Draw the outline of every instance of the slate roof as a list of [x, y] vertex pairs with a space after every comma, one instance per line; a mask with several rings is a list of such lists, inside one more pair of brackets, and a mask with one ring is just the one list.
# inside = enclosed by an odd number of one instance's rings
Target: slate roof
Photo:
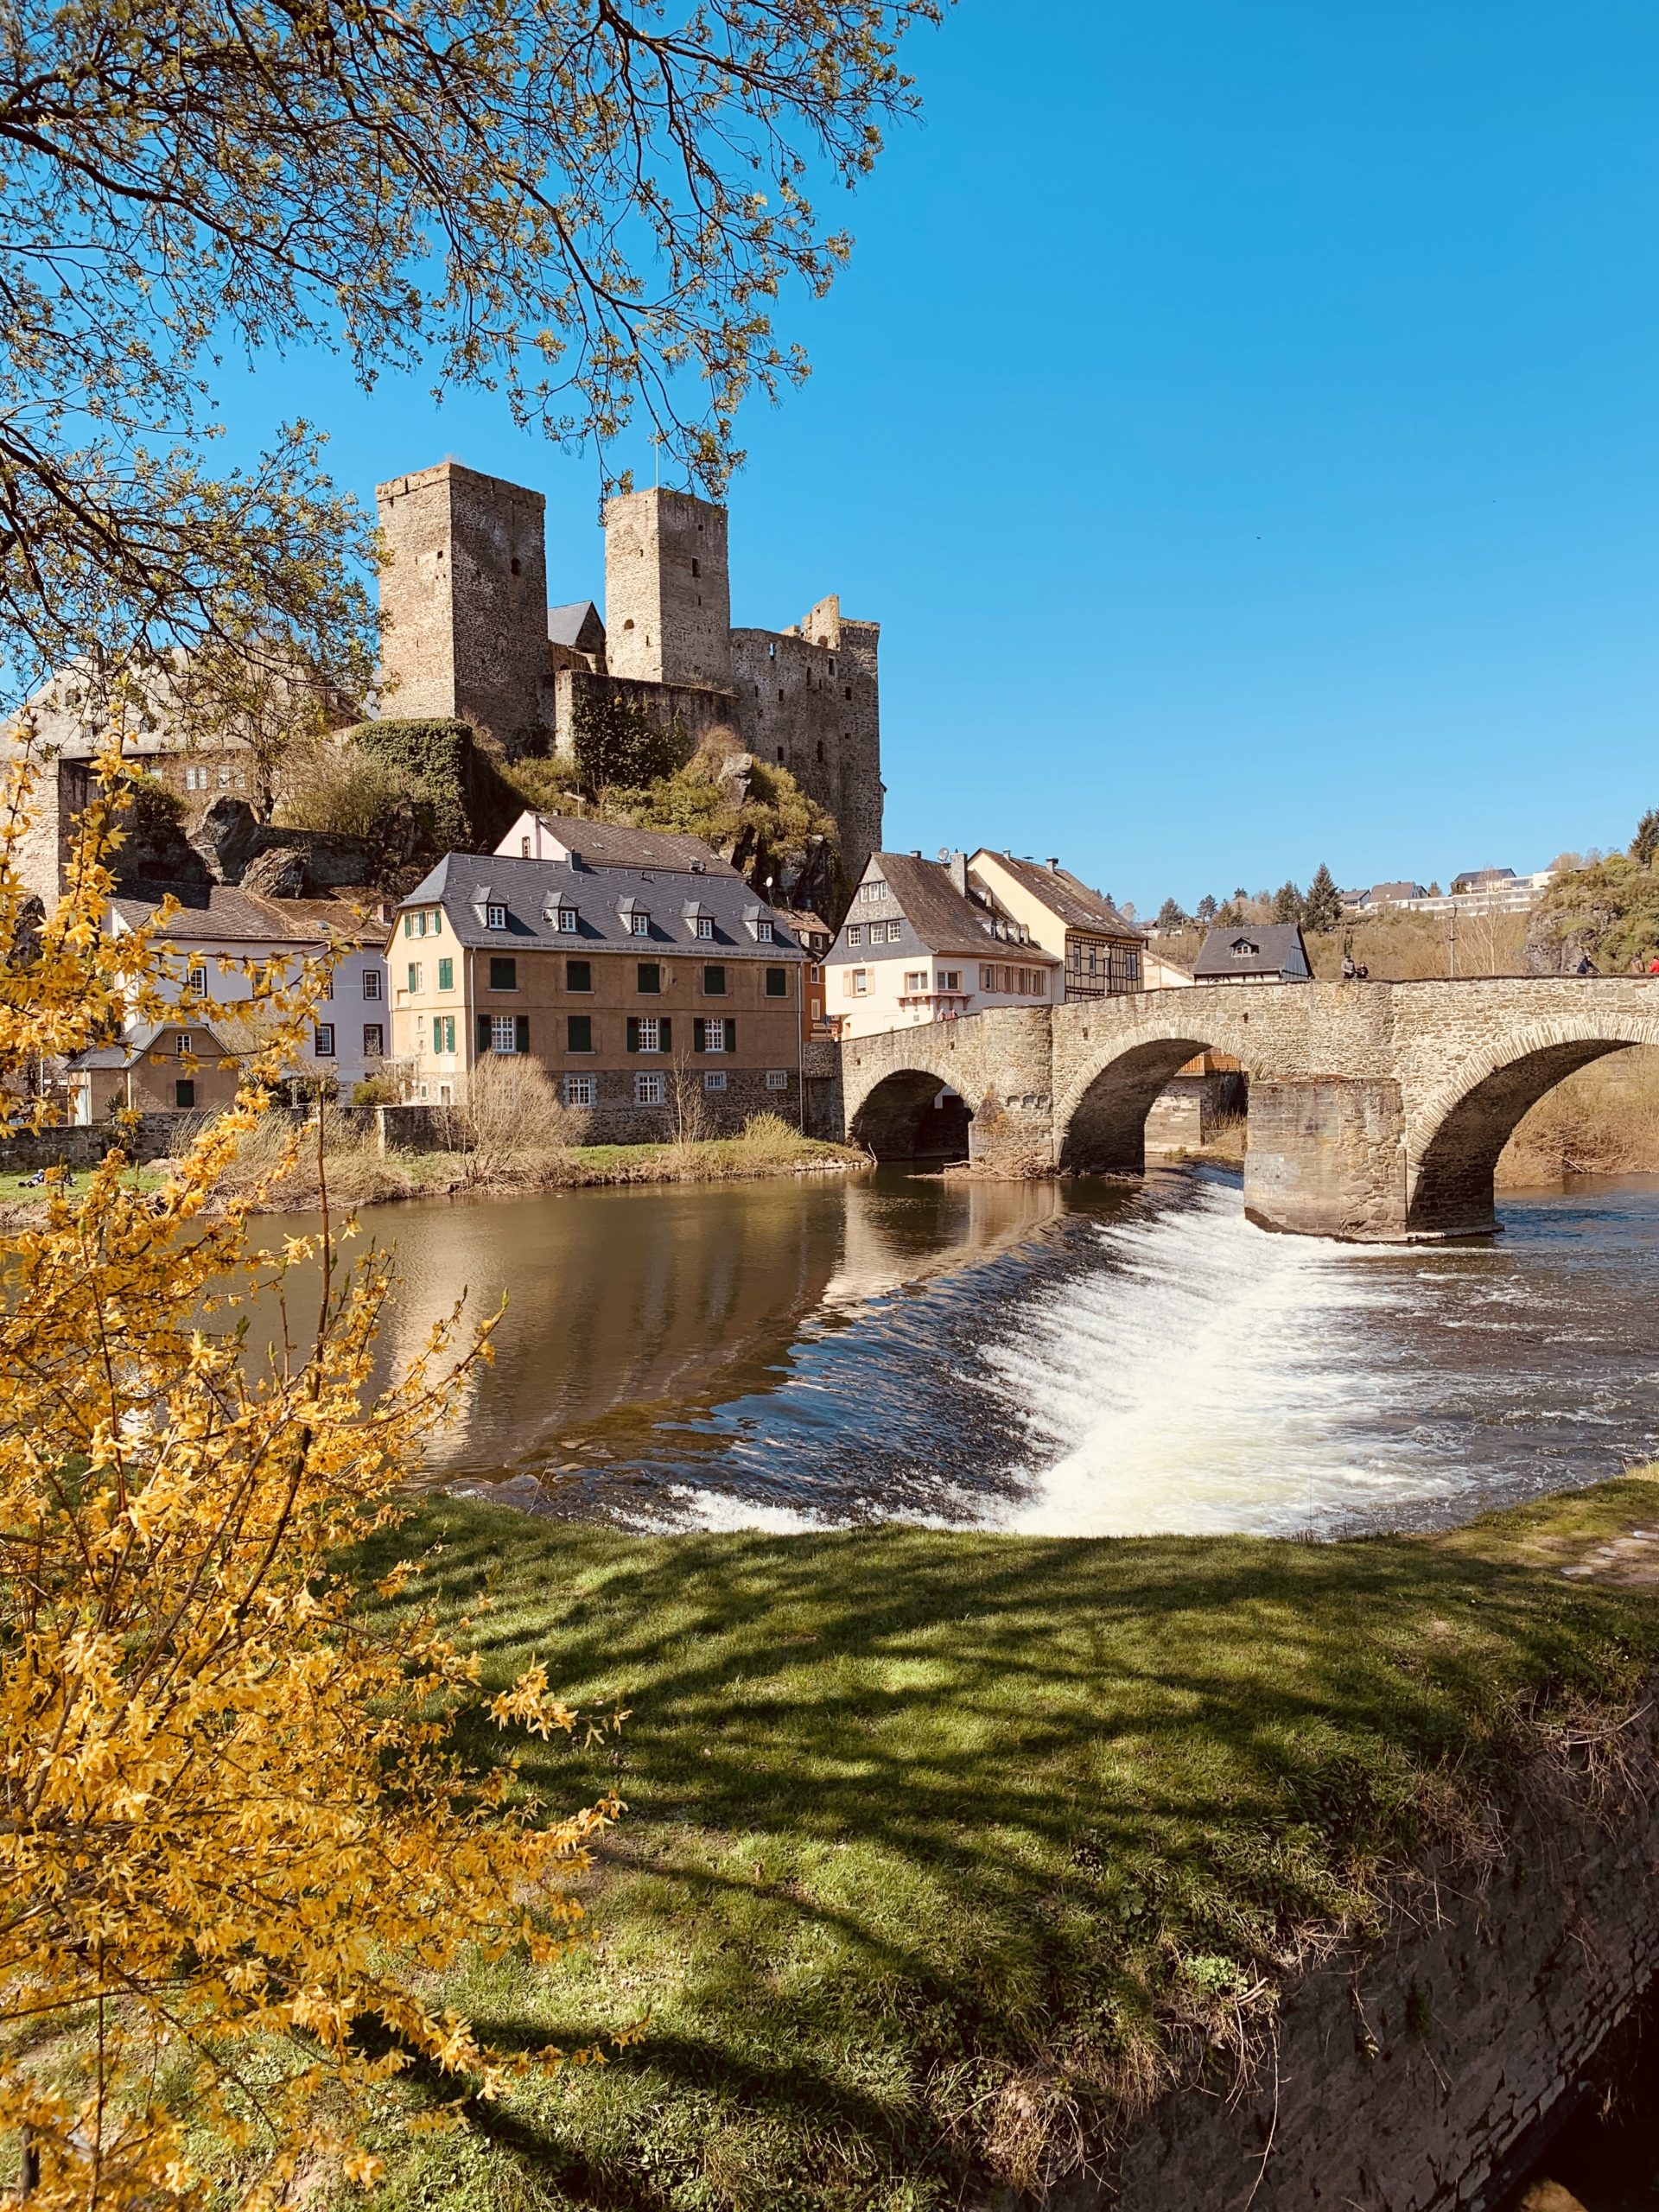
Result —
[[994, 934], [993, 923], [1001, 918], [959, 893], [946, 866], [907, 854], [880, 852], [872, 856], [871, 868], [887, 880], [891, 896], [888, 901], [868, 904], [856, 902], [849, 911], [836, 950], [843, 950], [846, 921], [862, 922], [904, 918], [922, 944], [931, 952], [956, 951], [982, 956], [995, 944], [1016, 950], [1020, 961], [1058, 968], [1064, 963], [1033, 943], [1021, 943], [1015, 948]]
[[1369, 904], [1394, 903], [1427, 895], [1423, 887], [1414, 882], [1397, 881], [1374, 885], [1363, 895]]
[[164, 928], [166, 934], [175, 938], [249, 943], [323, 944], [333, 935], [374, 939], [383, 926], [362, 917], [350, 900], [322, 899], [271, 900], [229, 886], [215, 885], [205, 892], [197, 887], [145, 885], [111, 899], [111, 909], [130, 927], [150, 921], [165, 898], [171, 894], [182, 911]]
[[547, 608], [547, 633], [550, 642], [580, 651], [594, 652], [603, 648], [605, 639], [604, 626], [594, 602], [588, 600]]
[[[721, 959], [800, 959], [806, 957], [779, 915], [760, 901], [735, 872], [701, 874], [684, 870], [575, 868], [566, 861], [450, 853], [401, 904], [398, 911], [439, 905], [459, 945], [503, 953], [540, 948], [577, 951], [601, 949], [673, 951]], [[547, 913], [562, 906], [576, 910], [580, 921], [575, 934], [561, 932]], [[509, 926], [505, 930], [486, 927], [484, 908], [489, 901], [506, 906]], [[652, 918], [648, 938], [632, 934], [626, 915], [639, 906]], [[713, 938], [696, 937], [692, 910], [700, 910], [713, 921]], [[772, 941], [760, 941], [751, 925], [764, 918], [772, 924]]]
[[1039, 899], [1068, 928], [1118, 937], [1127, 941], [1143, 943], [1147, 935], [1105, 898], [1065, 868], [1052, 868], [1033, 860], [1020, 859], [992, 849], [982, 849], [1001, 868]]
[[[1220, 977], [1253, 975], [1284, 976], [1293, 954], [1300, 956], [1300, 969], [1293, 965], [1287, 971], [1302, 981], [1312, 974], [1300, 925], [1244, 925], [1210, 929], [1192, 970], [1198, 982]], [[1242, 944], [1254, 948], [1249, 953], [1239, 954], [1232, 948]]]
[[739, 880], [738, 872], [700, 839], [690, 835], [632, 828], [589, 820], [584, 817], [537, 813], [543, 830], [555, 838], [565, 851], [595, 868], [688, 870]]

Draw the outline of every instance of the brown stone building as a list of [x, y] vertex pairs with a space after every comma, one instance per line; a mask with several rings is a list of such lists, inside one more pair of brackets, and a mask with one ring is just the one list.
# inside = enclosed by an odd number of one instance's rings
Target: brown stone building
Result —
[[643, 702], [665, 722], [677, 722], [690, 746], [712, 734], [791, 773], [838, 821], [849, 874], [856, 876], [881, 840], [878, 624], [842, 616], [838, 596], [823, 598], [800, 623], [781, 631], [731, 627], [726, 508], [684, 493], [655, 488], [620, 495], [606, 505], [605, 620], [589, 601], [547, 607], [543, 495], [448, 461], [378, 486], [378, 517], [391, 559], [381, 579], [385, 715], [467, 719], [509, 755], [548, 746], [571, 751], [582, 715], [613, 700]]
[[67, 1062], [72, 1122], [84, 1126], [124, 1109], [144, 1113], [181, 1113], [198, 1109], [223, 1110], [234, 1100], [238, 1079], [237, 1067], [220, 1065], [228, 1055], [224, 1043], [207, 1024], [181, 1021], [148, 1025], [130, 1032], [111, 1046], [92, 1048]]
[[[576, 853], [563, 860], [450, 854], [400, 906], [389, 944], [394, 1049], [415, 1101], [460, 1103], [470, 1072], [484, 1059], [529, 1055], [554, 1077], [566, 1103], [590, 1113], [598, 1139], [637, 1141], [669, 1137], [694, 1124], [714, 1135], [736, 1130], [752, 1113], [770, 1109], [798, 1124], [802, 1112], [802, 981], [807, 957], [790, 929], [734, 873], [713, 861], [676, 867], [600, 864]], [[607, 828], [607, 837], [651, 837]]]

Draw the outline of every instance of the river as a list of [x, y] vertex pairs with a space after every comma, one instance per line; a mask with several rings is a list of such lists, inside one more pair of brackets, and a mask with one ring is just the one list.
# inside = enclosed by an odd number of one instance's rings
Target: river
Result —
[[464, 1290], [477, 1311], [508, 1296], [493, 1368], [480, 1372], [430, 1456], [429, 1479], [549, 1512], [645, 1529], [816, 1529], [892, 1517], [944, 1527], [1084, 1535], [1178, 1532], [1319, 1533], [1436, 1525], [1543, 1490], [1592, 1481], [1659, 1451], [1659, 1177], [1584, 1180], [1567, 1189], [1503, 1194], [1504, 1236], [1487, 1245], [1370, 1249], [1269, 1235], [1245, 1223], [1237, 1181], [1217, 1173], [1155, 1174], [1141, 1185], [978, 1183], [886, 1169], [868, 1176], [570, 1192], [387, 1208], [365, 1217], [365, 1230], [395, 1247], [402, 1281], [381, 1357], [403, 1359]]

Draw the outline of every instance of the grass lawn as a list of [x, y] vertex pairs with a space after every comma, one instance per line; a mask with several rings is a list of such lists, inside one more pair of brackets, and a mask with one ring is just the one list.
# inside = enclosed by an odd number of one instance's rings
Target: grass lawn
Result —
[[[34, 1181], [34, 1171], [0, 1173], [0, 1205], [41, 1201], [46, 1197], [45, 1186]], [[124, 1179], [133, 1187], [140, 1189], [159, 1188], [165, 1178], [165, 1163], [129, 1168]], [[91, 1181], [93, 1170], [78, 1166], [67, 1179], [67, 1188], [84, 1192]]]
[[1414, 1859], [1432, 1847], [1479, 1853], [1489, 1810], [1522, 1758], [1562, 1747], [1569, 1719], [1630, 1700], [1659, 1652], [1659, 1591], [1565, 1578], [1560, 1570], [1618, 1532], [1659, 1522], [1659, 1482], [1640, 1475], [1431, 1539], [1379, 1538], [1329, 1546], [1242, 1539], [1054, 1541], [887, 1529], [814, 1536], [637, 1539], [445, 1500], [377, 1548], [372, 1565], [426, 1547], [424, 1592], [467, 1628], [492, 1688], [539, 1656], [565, 1694], [632, 1708], [618, 1748], [530, 1751], [524, 1771], [564, 1803], [614, 1780], [630, 1805], [590, 1893], [598, 1948], [553, 1974], [480, 1964], [450, 1985], [449, 1998], [511, 2045], [586, 2043], [649, 2012], [645, 2037], [606, 2066], [530, 2082], [455, 2138], [391, 2139], [377, 2208], [627, 2208], [629, 2212], [916, 2212], [1059, 2172], [1207, 2047], [1225, 2068], [1310, 1942], [1375, 1929]]

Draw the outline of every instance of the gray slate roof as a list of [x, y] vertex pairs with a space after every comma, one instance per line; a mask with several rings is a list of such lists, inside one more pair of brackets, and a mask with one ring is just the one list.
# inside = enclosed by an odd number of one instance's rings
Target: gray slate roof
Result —
[[1389, 903], [1427, 896], [1423, 887], [1414, 882], [1404, 880], [1373, 885], [1363, 895], [1369, 903], [1376, 904]]
[[1052, 868], [1033, 860], [1017, 859], [1007, 853], [984, 849], [1007, 874], [1036, 896], [1068, 928], [1119, 937], [1127, 941], [1145, 942], [1145, 933], [1105, 898], [1065, 868]]
[[111, 908], [128, 925], [137, 926], [153, 919], [164, 898], [170, 894], [183, 910], [163, 928], [164, 936], [183, 940], [322, 944], [332, 936], [372, 941], [381, 926], [361, 918], [351, 900], [322, 899], [272, 900], [221, 884], [206, 892], [194, 887], [140, 886], [135, 893], [118, 894], [111, 899]]
[[[1192, 970], [1198, 982], [1225, 976], [1292, 975], [1305, 980], [1312, 973], [1300, 925], [1246, 924], [1210, 930]], [[1253, 948], [1246, 953], [1234, 950], [1242, 944]]]
[[65, 1064], [69, 1071], [124, 1071], [137, 1064], [167, 1028], [179, 1028], [200, 1033], [209, 1040], [207, 1048], [195, 1056], [205, 1058], [213, 1053], [225, 1057], [225, 1046], [212, 1028], [200, 1020], [193, 1020], [182, 1013], [163, 1022], [143, 1025], [124, 1033], [122, 1038], [110, 1045], [91, 1048], [69, 1058]]
[[1059, 960], [1033, 942], [1014, 945], [994, 934], [992, 924], [1001, 917], [966, 898], [957, 889], [947, 866], [908, 854], [880, 852], [872, 856], [872, 867], [889, 885], [890, 900], [869, 905], [855, 901], [845, 918], [834, 952], [844, 951], [846, 923], [901, 918], [907, 921], [919, 943], [931, 952], [959, 952], [981, 957], [997, 950], [1028, 963], [1060, 967]]
[[583, 652], [594, 652], [604, 648], [605, 628], [594, 602], [588, 600], [547, 608], [547, 633], [550, 642]]
[[537, 820], [566, 852], [595, 868], [684, 870], [739, 880], [735, 870], [702, 840], [691, 835], [634, 828], [589, 820], [584, 817], [538, 812]]
[[[735, 872], [695, 874], [686, 870], [577, 868], [564, 861], [451, 853], [402, 902], [399, 910], [441, 905], [457, 944], [504, 954], [541, 948], [577, 951], [601, 950], [693, 953], [711, 959], [798, 960], [806, 957], [780, 916], [760, 900]], [[561, 932], [548, 911], [574, 907], [580, 919], [575, 934]], [[486, 925], [486, 903], [505, 905], [509, 925], [504, 931]], [[652, 918], [649, 938], [633, 935], [627, 917], [639, 906]], [[713, 938], [698, 938], [692, 924], [698, 911], [712, 918]], [[772, 941], [760, 941], [752, 925], [764, 919], [772, 924]], [[390, 954], [404, 944], [400, 931]]]

